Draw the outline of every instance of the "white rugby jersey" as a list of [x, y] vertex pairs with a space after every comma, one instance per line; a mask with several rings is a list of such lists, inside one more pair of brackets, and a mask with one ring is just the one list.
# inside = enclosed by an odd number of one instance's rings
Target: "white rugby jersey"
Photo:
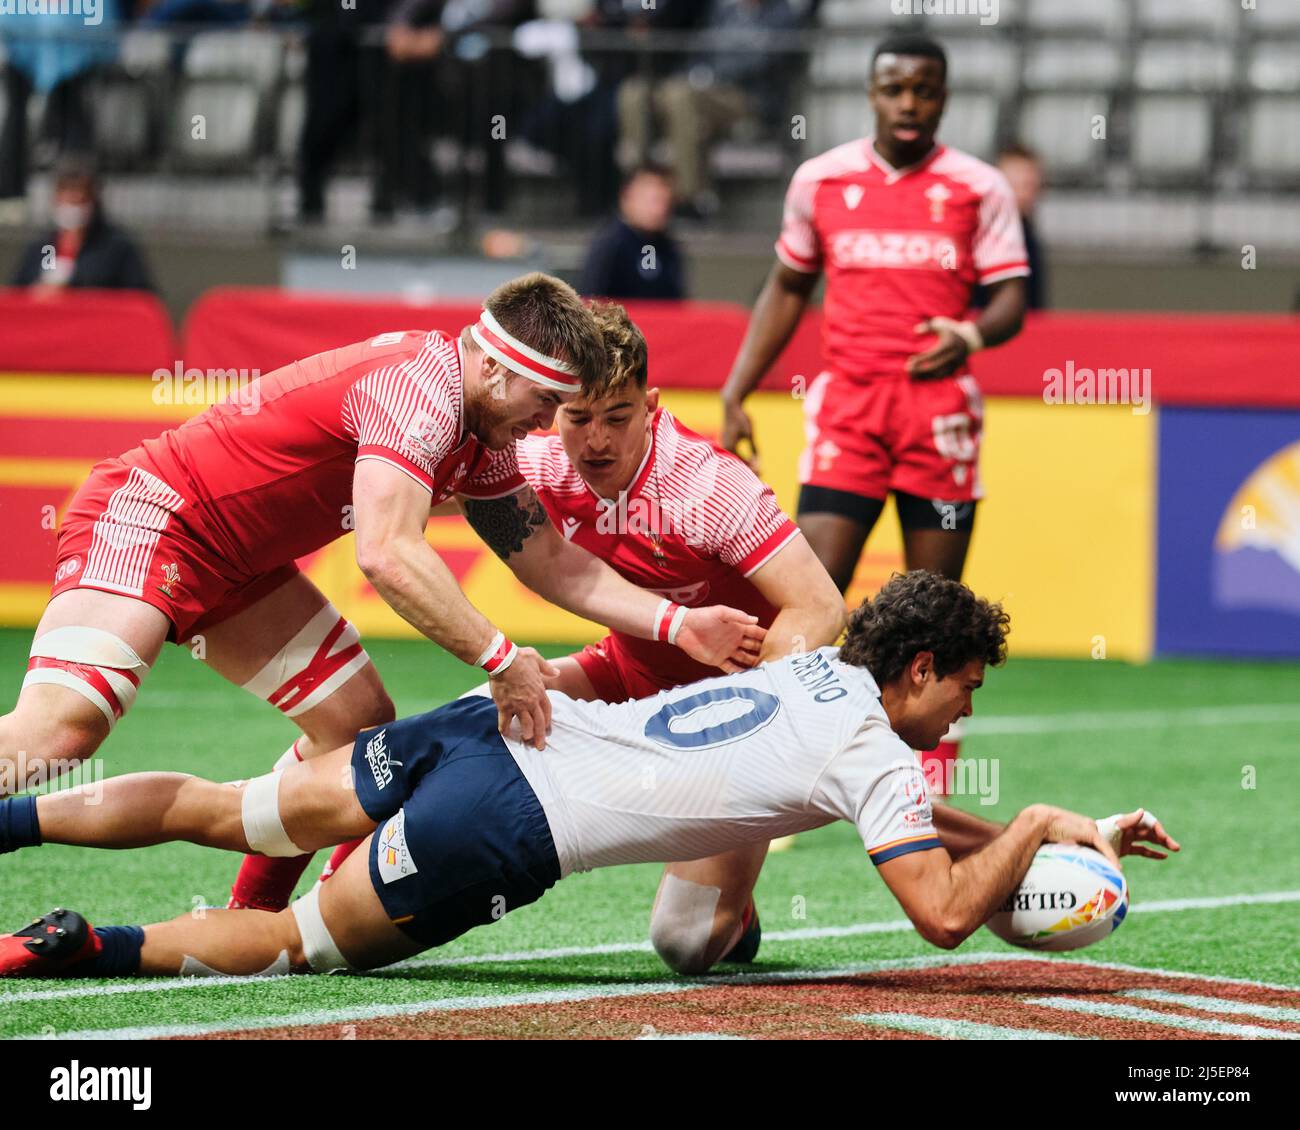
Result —
[[876, 865], [903, 854], [940, 846], [916, 755], [891, 729], [869, 671], [839, 662], [833, 647], [768, 663], [741, 674], [711, 678], [643, 699], [614, 704], [576, 701], [552, 691], [552, 729], [543, 752], [519, 741], [517, 727], [506, 742], [547, 815], [563, 874], [616, 864], [694, 860], [750, 843], [804, 831], [841, 819], [854, 823]]

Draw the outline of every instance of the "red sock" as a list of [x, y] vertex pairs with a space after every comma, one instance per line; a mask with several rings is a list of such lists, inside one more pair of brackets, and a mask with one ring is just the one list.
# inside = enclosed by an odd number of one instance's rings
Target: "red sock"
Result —
[[947, 795], [947, 785], [950, 774], [948, 766], [959, 757], [960, 739], [952, 740], [946, 738], [931, 750], [918, 752], [926, 785], [927, 791], [934, 796], [942, 797]]
[[332, 853], [328, 862], [320, 875], [320, 881], [323, 882], [330, 878], [341, 865], [346, 858], [362, 843], [364, 838], [359, 838], [337, 846]]
[[[275, 912], [285, 908], [296, 885], [312, 859], [312, 852], [300, 856], [286, 857], [271, 857], [250, 854], [244, 857], [227, 905], [228, 909], [257, 909]], [[283, 768], [294, 760], [302, 761], [297, 741], [277, 762], [275, 768]]]
[[312, 853], [291, 857], [268, 857], [257, 855], [246, 855], [231, 891], [231, 898], [227, 905], [229, 909], [252, 909], [279, 911], [286, 907], [296, 885], [311, 861]]

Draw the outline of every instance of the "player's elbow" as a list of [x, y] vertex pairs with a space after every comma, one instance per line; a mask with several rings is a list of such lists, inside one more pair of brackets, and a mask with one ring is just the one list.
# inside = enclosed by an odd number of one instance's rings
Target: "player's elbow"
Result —
[[847, 626], [847, 613], [844, 599], [832, 582], [829, 582], [830, 592], [818, 594], [813, 611], [821, 630], [823, 637], [829, 644], [837, 640]]
[[970, 923], [957, 909], [943, 906], [935, 906], [922, 912], [912, 914], [912, 920], [917, 930], [925, 940], [939, 948], [946, 950], [956, 949], [977, 927], [978, 923]]
[[401, 570], [398, 560], [390, 545], [372, 541], [363, 543], [359, 538], [356, 548], [356, 562], [361, 572], [376, 590], [383, 591], [391, 587]]
[[939, 948], [946, 950], [952, 950], [958, 947], [970, 933], [960, 925], [941, 918], [915, 922], [917, 930], [926, 941]]

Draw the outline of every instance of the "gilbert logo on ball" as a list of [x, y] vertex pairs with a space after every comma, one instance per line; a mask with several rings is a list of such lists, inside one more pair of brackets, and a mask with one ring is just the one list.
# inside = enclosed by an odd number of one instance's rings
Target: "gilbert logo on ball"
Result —
[[1023, 881], [986, 924], [994, 934], [1013, 945], [1036, 950], [1061, 951], [1078, 949], [1103, 939], [1117, 929], [1128, 911], [1129, 893], [1125, 877], [1100, 852], [1084, 846], [1052, 844], [1040, 847]]

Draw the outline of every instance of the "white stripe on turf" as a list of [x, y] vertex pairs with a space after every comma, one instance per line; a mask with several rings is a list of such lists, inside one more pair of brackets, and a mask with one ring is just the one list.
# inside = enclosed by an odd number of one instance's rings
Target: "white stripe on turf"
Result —
[[1126, 991], [1116, 994], [1127, 998], [1179, 1005], [1185, 1007], [1225, 1014], [1245, 1015], [1285, 1022], [1300, 1022], [1300, 1008], [1266, 1005], [1217, 997], [1168, 992], [1161, 990], [1149, 990], [1139, 989]]
[[1104, 714], [1072, 713], [1013, 716], [974, 716], [962, 722], [967, 735], [1001, 735], [1160, 728], [1168, 726], [1192, 726], [1239, 725], [1252, 723], [1271, 724], [1300, 721], [1300, 706], [1290, 703], [1265, 703], [1194, 707], [1177, 710], [1131, 710], [1108, 711]]
[[904, 1013], [885, 1012], [853, 1014], [845, 1019], [873, 1026], [911, 1032], [946, 1039], [987, 1040], [1071, 1040], [1092, 1037], [1079, 1037], [1040, 1030], [998, 1026], [957, 1019], [947, 1019]]
[[1244, 1025], [1185, 1016], [1127, 1005], [1060, 997], [1026, 998], [1025, 1004], [1052, 1008], [1118, 1020], [1133, 1021], [1215, 1035], [1291, 1040], [1300, 1039], [1300, 1033], [1292, 1033], [1254, 1025]]
[[[267, 983], [268, 978], [236, 976], [179, 979], [171, 978], [124, 982], [117, 984], [6, 992], [0, 987], [0, 1003], [106, 996], [146, 992], [187, 990], [250, 983]], [[649, 940], [447, 957], [416, 957], [386, 968], [386, 972], [426, 966], [470, 966], [486, 964], [510, 964], [575, 957], [598, 956], [653, 951]], [[1300, 890], [1254, 894], [1157, 901], [1132, 907], [1129, 914], [1143, 914], [1246, 905], [1300, 902]], [[878, 922], [764, 932], [763, 942], [792, 942], [910, 931], [913, 927], [907, 919]], [[1116, 965], [1089, 961], [1088, 963], [1116, 969], [1156, 972], [1164, 976], [1190, 976], [1230, 983], [1289, 990], [1296, 986], [1270, 985], [1256, 981], [1156, 970], [1138, 966]], [[1007, 954], [998, 957], [1008, 960], [1053, 959], [1049, 954], [1026, 956]], [[1083, 961], [1087, 958], [1068, 958]]]

